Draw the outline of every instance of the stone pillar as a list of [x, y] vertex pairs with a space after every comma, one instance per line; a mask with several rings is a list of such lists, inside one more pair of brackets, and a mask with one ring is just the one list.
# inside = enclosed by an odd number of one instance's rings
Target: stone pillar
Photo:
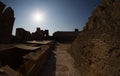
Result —
[[1, 1], [0, 4], [0, 41], [1, 39], [1, 38], [3, 30], [1, 29], [3, 29], [2, 20], [2, 13], [5, 7], [5, 3], [4, 5]]
[[3, 31], [2, 35], [3, 33], [2, 37], [3, 35], [3, 41], [6, 42], [10, 42], [10, 40], [12, 36], [12, 32], [15, 18], [14, 17], [14, 10], [13, 12], [12, 8], [8, 7], [4, 12], [2, 16], [3, 25], [3, 29], [2, 27]]
[[[3, 4], [2, 2], [0, 2], [0, 25], [1, 25], [2, 13], [5, 7], [5, 4]], [[0, 26], [1, 27], [1, 26]]]
[[[0, 42], [5, 43], [7, 43], [11, 41], [12, 33], [14, 21], [15, 20], [14, 16], [14, 12], [12, 8], [10, 7], [6, 8], [5, 11], [4, 9], [5, 7], [5, 5], [4, 4], [0, 2]], [[4, 11], [3, 13], [3, 9]]]

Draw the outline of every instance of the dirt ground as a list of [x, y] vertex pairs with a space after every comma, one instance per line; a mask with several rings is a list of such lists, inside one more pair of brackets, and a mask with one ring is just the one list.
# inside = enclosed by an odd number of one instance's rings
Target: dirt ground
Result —
[[59, 44], [55, 47], [57, 48], [52, 52], [52, 56], [50, 56], [50, 58], [46, 65], [46, 67], [40, 72], [39, 76], [80, 76], [80, 75], [77, 71], [74, 65], [74, 60], [71, 56], [66, 50], [70, 48], [69, 47], [72, 45], [68, 44]]

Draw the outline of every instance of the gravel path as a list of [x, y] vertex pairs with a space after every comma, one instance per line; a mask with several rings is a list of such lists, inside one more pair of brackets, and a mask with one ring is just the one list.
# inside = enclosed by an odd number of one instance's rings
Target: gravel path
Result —
[[71, 56], [66, 50], [70, 47], [70, 44], [61, 44], [57, 45], [55, 50], [53, 51], [52, 55], [49, 60], [47, 64], [46, 65], [46, 66], [40, 74], [39, 76], [80, 76], [76, 69], [75, 70], [74, 64], [74, 60]]

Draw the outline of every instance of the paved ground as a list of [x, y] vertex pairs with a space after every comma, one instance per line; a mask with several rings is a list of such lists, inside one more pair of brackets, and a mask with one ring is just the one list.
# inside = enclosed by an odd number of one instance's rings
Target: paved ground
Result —
[[60, 44], [56, 46], [56, 50], [53, 51], [52, 55], [49, 60], [47, 64], [46, 65], [46, 66], [40, 74], [39, 76], [80, 76], [78, 72], [76, 70], [74, 66], [74, 60], [71, 56], [66, 50], [70, 47], [70, 44]]

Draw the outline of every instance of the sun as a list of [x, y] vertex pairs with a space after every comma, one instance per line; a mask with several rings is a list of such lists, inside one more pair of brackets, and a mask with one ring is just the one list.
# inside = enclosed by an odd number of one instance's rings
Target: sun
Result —
[[38, 12], [34, 12], [32, 16], [33, 21], [36, 22], [40, 22], [44, 21], [45, 17], [44, 18], [44, 13], [42, 12], [36, 11]]

